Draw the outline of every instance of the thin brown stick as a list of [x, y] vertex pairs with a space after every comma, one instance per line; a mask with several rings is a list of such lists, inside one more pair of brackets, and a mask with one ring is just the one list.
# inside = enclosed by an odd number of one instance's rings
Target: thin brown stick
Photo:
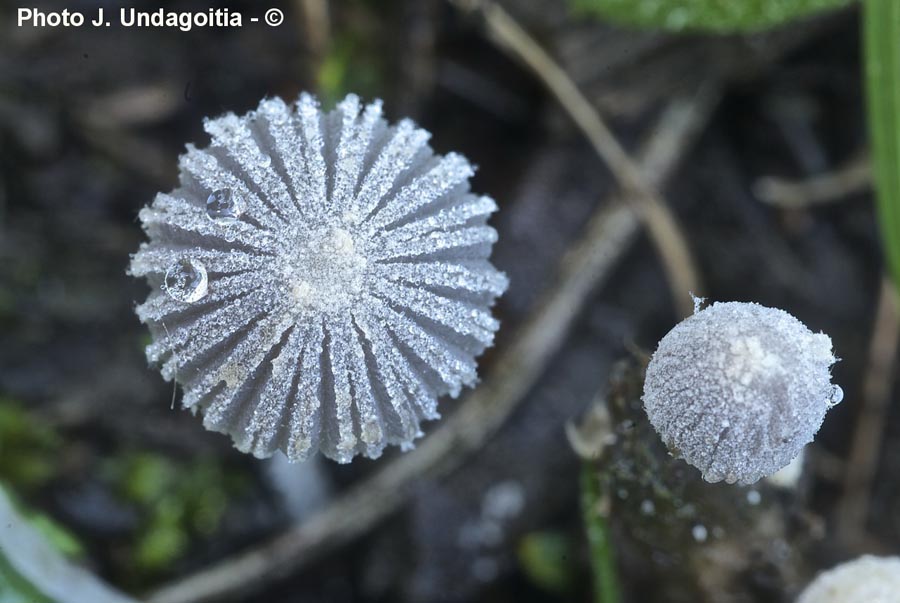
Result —
[[648, 232], [665, 267], [672, 296], [681, 315], [686, 316], [693, 312], [692, 294], [701, 295], [702, 288], [698, 272], [685, 237], [674, 216], [659, 193], [602, 119], [598, 112], [563, 69], [501, 6], [488, 0], [466, 0], [465, 5], [470, 9], [473, 5], [483, 13], [489, 33], [503, 47], [528, 66], [553, 95], [586, 137], [622, 187]]
[[871, 166], [868, 156], [862, 155], [839, 167], [834, 171], [817, 175], [803, 180], [788, 180], [770, 176], [758, 179], [753, 188], [755, 196], [763, 202], [783, 208], [792, 209], [835, 202], [856, 194], [865, 192], [871, 188], [872, 179]]
[[[362, 534], [402, 506], [409, 495], [412, 484], [423, 475], [435, 476], [445, 473], [463, 461], [469, 453], [480, 448], [514, 410], [561, 347], [573, 322], [582, 310], [590, 293], [606, 280], [615, 265], [636, 238], [640, 224], [631, 205], [616, 201], [604, 204], [589, 221], [584, 234], [561, 262], [557, 284], [549, 288], [531, 318], [518, 330], [517, 335], [500, 353], [483, 383], [467, 397], [458, 410], [413, 451], [394, 460], [376, 474], [357, 485], [332, 504], [303, 523], [254, 548], [159, 589], [148, 598], [149, 603], [195, 603], [232, 598], [256, 591], [264, 584], [297, 569]], [[667, 179], [710, 115], [718, 95], [711, 85], [689, 99], [675, 99], [664, 113], [641, 159], [645, 175], [657, 187]]]
[[309, 54], [309, 63], [316, 74], [321, 66], [330, 46], [331, 24], [327, 0], [295, 0], [296, 11], [299, 19], [299, 25], [302, 36], [306, 43]]
[[851, 544], [865, 537], [871, 490], [877, 469], [892, 387], [895, 379], [898, 349], [900, 338], [900, 306], [895, 285], [886, 277], [882, 283], [869, 351], [869, 361], [863, 385], [862, 407], [856, 425], [844, 477], [844, 492], [838, 506], [837, 521], [837, 534], [840, 541]]

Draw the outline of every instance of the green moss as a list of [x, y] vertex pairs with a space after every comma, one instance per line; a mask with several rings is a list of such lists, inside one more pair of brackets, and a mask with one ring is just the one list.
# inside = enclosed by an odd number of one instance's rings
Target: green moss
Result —
[[227, 475], [218, 461], [211, 458], [202, 458], [189, 461], [177, 461], [159, 454], [140, 452], [112, 460], [107, 467], [107, 478], [114, 482], [121, 496], [136, 507], [143, 519], [133, 545], [133, 568], [137, 579], [165, 571], [188, 552], [188, 545], [196, 534], [209, 535], [219, 528], [230, 499], [244, 490], [247, 483], [244, 479]]
[[190, 540], [188, 527], [185, 523], [185, 505], [177, 497], [165, 497], [153, 511], [150, 521], [142, 531], [135, 545], [134, 557], [138, 568], [145, 570], [158, 570], [166, 568], [185, 553]]

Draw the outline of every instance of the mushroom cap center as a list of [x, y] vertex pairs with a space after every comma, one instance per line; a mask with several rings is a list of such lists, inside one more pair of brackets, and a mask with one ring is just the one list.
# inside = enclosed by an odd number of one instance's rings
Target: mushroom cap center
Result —
[[328, 313], [338, 312], [347, 308], [357, 299], [363, 290], [368, 262], [360, 251], [358, 242], [348, 230], [340, 227], [329, 226], [315, 231], [297, 246], [296, 253], [289, 269], [290, 295], [293, 302], [302, 309]]

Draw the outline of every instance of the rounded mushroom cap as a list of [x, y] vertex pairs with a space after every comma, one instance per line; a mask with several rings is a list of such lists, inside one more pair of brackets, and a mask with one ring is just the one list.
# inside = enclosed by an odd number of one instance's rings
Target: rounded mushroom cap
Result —
[[643, 402], [650, 421], [671, 451], [699, 469], [706, 481], [750, 484], [781, 469], [797, 456], [818, 430], [828, 409], [841, 399], [840, 389], [830, 383], [830, 367], [835, 361], [828, 335], [813, 333], [787, 312], [753, 303], [730, 302], [713, 304], [682, 321], [662, 339], [648, 366], [644, 388]]
[[813, 582], [809, 584], [797, 600], [797, 603], [900, 603], [900, 557], [878, 557], [866, 555], [819, 574]]

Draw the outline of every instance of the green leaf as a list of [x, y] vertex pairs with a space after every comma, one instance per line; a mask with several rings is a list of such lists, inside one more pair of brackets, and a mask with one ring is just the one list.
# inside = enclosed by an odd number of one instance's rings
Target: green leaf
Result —
[[687, 30], [725, 33], [755, 31], [773, 27], [826, 10], [848, 5], [856, 0], [569, 0], [575, 9], [585, 14], [595, 15], [619, 24], [644, 28], [677, 31]]
[[896, 284], [900, 287], [900, 3], [895, 0], [865, 0], [864, 9], [863, 30], [869, 129], [871, 141], [878, 216], [886, 262]]
[[18, 573], [0, 551], [0, 603], [52, 603], [52, 600], [43, 595], [39, 590]]
[[49, 516], [38, 512], [31, 512], [25, 516], [32, 527], [46, 539], [57, 551], [70, 558], [80, 557], [86, 553], [84, 547], [75, 535], [65, 527]]
[[[0, 603], [80, 603], [88, 601], [92, 603], [136, 603], [133, 599], [111, 588], [83, 568], [73, 563], [55, 548], [60, 545], [61, 528], [51, 525], [54, 542], [49, 542], [45, 536], [47, 527], [53, 522], [48, 518], [36, 526], [34, 520], [20, 510], [4, 487], [0, 486]], [[67, 547], [78, 547], [77, 542], [72, 540], [63, 544]]]

